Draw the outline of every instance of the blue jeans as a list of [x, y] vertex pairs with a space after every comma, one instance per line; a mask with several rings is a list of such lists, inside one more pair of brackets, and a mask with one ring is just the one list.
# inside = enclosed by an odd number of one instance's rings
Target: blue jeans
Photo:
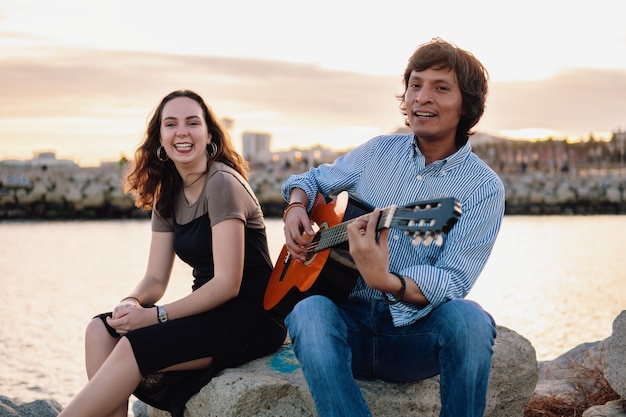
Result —
[[311, 296], [299, 302], [285, 320], [297, 356], [320, 417], [338, 416], [358, 417], [371, 415], [363, 395], [354, 379], [379, 379], [389, 382], [413, 382], [440, 374], [441, 417], [482, 417], [484, 412], [496, 329], [492, 317], [475, 302], [467, 300], [452, 300], [438, 307], [427, 316], [410, 325], [399, 327], [393, 325], [388, 306], [381, 300], [365, 300], [349, 299], [339, 305], [322, 296]]

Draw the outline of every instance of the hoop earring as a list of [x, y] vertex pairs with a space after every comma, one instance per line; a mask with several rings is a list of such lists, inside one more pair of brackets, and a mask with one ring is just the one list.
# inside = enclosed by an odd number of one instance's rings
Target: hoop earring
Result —
[[217, 155], [218, 151], [218, 145], [213, 142], [211, 142], [207, 144], [206, 149], [207, 157], [208, 155], [209, 159], [212, 159]]
[[169, 158], [169, 156], [165, 151], [164, 147], [162, 145], [157, 148], [156, 153], [157, 158], [162, 162], [164, 162], [168, 160]]

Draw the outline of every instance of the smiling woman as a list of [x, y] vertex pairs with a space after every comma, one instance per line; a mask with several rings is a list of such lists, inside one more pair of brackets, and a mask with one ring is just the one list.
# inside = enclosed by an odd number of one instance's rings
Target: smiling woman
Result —
[[[272, 268], [261, 207], [247, 180], [247, 164], [234, 149], [229, 138], [202, 97], [190, 90], [176, 90], [163, 97], [150, 118], [143, 138], [124, 181], [124, 190], [135, 197], [135, 206], [151, 212], [150, 250], [145, 274], [131, 291], [119, 301], [111, 311], [96, 315], [88, 324], [85, 334], [85, 361], [89, 381], [61, 413], [62, 417], [97, 416], [126, 417], [128, 410], [128, 399], [133, 394], [152, 406], [168, 411], [175, 417], [182, 417], [186, 402], [221, 370], [239, 365], [276, 351], [285, 339], [286, 331], [279, 317], [263, 309], [262, 298]], [[193, 268], [192, 292], [166, 304], [158, 305], [168, 286], [176, 256]]]

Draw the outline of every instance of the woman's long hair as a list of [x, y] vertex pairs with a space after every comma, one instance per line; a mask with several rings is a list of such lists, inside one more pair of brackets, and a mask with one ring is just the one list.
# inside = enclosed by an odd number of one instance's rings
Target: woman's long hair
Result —
[[163, 161], [157, 156], [157, 150], [160, 146], [160, 131], [163, 108], [170, 100], [180, 97], [187, 97], [197, 102], [202, 109], [205, 122], [212, 142], [217, 145], [217, 152], [211, 160], [220, 161], [233, 168], [247, 180], [248, 176], [248, 164], [235, 149], [227, 133], [215, 117], [209, 107], [197, 93], [189, 90], [176, 90], [164, 97], [153, 112], [145, 133], [143, 141], [136, 150], [133, 163], [124, 179], [124, 191], [134, 197], [136, 206], [143, 210], [153, 210], [156, 200], [156, 208], [164, 218], [172, 217], [175, 197], [183, 186], [183, 181], [174, 164], [170, 159]]

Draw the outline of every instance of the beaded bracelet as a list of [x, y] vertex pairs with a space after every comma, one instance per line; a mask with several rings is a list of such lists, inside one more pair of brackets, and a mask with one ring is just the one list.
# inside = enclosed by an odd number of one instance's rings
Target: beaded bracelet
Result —
[[384, 298], [385, 303], [389, 305], [393, 305], [398, 303], [402, 301], [406, 290], [406, 283], [405, 278], [401, 275], [397, 273], [393, 272], [389, 272], [392, 274], [396, 276], [400, 279], [401, 283], [401, 287], [400, 291], [398, 295], [394, 297], [395, 299], [396, 300], [391, 300], [388, 295], [384, 292], [382, 292], [383, 300]]
[[125, 300], [129, 299], [133, 299], [136, 300], [141, 306], [141, 304], [140, 300], [136, 297], [132, 296], [127, 296], [129, 297], [126, 297], [121, 300], [120, 299], [120, 303], [124, 301]]
[[284, 210], [283, 215], [283, 221], [284, 223], [288, 212], [293, 208], [296, 207], [300, 207], [304, 209], [306, 212], [306, 207], [303, 203], [299, 202], [291, 202], [293, 203], [289, 203]]

